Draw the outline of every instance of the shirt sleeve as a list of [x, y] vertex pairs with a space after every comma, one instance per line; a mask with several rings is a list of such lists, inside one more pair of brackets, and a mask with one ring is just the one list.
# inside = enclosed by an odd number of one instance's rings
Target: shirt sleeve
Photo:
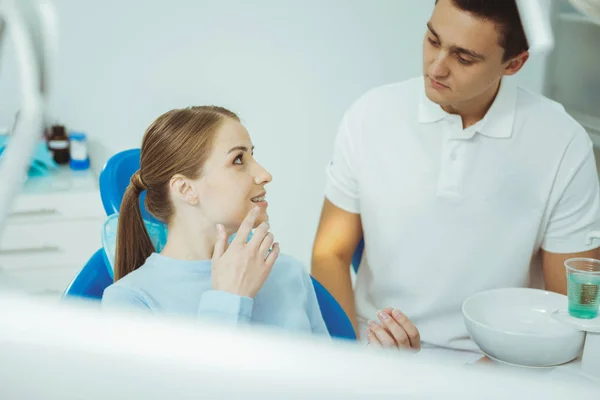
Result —
[[204, 293], [201, 298], [197, 316], [215, 319], [221, 322], [234, 325], [241, 324], [249, 324], [253, 307], [253, 299], [221, 291], [210, 290]]
[[324, 321], [316, 295], [316, 293], [309, 274], [304, 271], [303, 278], [304, 276], [304, 284], [306, 291], [306, 310], [308, 317], [310, 321], [312, 332], [319, 335], [325, 335], [329, 336], [329, 332]]
[[151, 312], [151, 306], [143, 294], [121, 285], [117, 285], [113, 284], [106, 288], [104, 291], [101, 303], [103, 309], [121, 309], [142, 311], [147, 312]]
[[600, 228], [600, 194], [598, 174], [593, 151], [593, 146], [584, 128], [580, 127], [582, 132], [578, 132], [567, 148], [555, 179], [555, 183], [550, 195], [550, 203], [551, 210], [541, 248], [549, 252], [558, 253], [576, 253], [591, 250], [600, 246], [597, 242], [587, 243], [587, 236], [591, 231]]
[[[242, 324], [249, 324], [254, 301], [250, 298], [240, 296], [225, 292], [211, 290], [204, 293], [201, 297], [197, 313], [198, 318], [209, 318], [217, 320], [222, 323], [235, 325]], [[104, 292], [102, 300], [102, 309], [145, 311], [151, 313], [154, 306], [141, 292], [123, 285], [110, 285]]]
[[353, 137], [349, 120], [349, 113], [346, 113], [341, 123], [335, 140], [333, 154], [326, 171], [326, 180], [325, 195], [327, 199], [337, 207], [349, 212], [357, 214], [360, 210], [359, 203], [359, 192], [356, 171], [357, 158], [355, 137]]

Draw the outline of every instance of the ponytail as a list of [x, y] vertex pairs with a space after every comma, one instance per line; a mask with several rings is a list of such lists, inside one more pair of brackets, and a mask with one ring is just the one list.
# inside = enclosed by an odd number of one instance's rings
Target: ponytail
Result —
[[120, 208], [120, 212], [118, 220], [117, 242], [116, 249], [114, 277], [115, 282], [142, 266], [146, 260], [155, 250], [144, 223], [141, 212], [139, 203], [140, 195], [146, 188], [141, 178], [139, 169], [132, 177], [130, 183], [125, 192]]

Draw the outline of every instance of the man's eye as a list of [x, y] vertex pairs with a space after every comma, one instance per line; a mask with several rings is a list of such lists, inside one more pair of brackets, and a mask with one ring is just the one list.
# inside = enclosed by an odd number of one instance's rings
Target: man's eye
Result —
[[438, 42], [430, 38], [428, 38], [428, 40], [430, 43], [432, 45], [437, 47], [439, 44]]

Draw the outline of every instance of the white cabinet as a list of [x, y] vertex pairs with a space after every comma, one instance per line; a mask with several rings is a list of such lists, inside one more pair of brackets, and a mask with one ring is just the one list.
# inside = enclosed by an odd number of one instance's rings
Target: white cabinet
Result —
[[0, 278], [2, 286], [32, 294], [59, 296], [95, 251], [101, 247], [101, 229], [105, 216], [102, 206], [96, 176], [92, 171], [72, 171], [67, 168], [63, 168], [47, 177], [31, 178], [26, 182], [21, 193], [16, 199], [5, 227], [0, 238]]

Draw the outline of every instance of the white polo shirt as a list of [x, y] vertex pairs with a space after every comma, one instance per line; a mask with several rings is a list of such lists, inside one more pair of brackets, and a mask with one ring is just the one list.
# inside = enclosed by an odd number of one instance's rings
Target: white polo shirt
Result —
[[464, 327], [461, 304], [469, 295], [492, 288], [529, 286], [530, 263], [540, 248], [558, 253], [587, 251], [599, 245], [586, 246], [586, 233], [599, 228], [600, 200], [598, 179], [591, 140], [583, 127], [570, 117], [560, 104], [517, 87], [505, 78], [492, 106], [483, 120], [463, 130], [460, 116], [449, 114], [425, 96], [423, 77], [374, 89], [357, 100], [346, 113], [341, 123], [332, 159], [327, 169], [326, 197], [336, 206], [351, 213], [360, 213], [364, 232], [365, 252], [358, 272], [355, 289], [356, 307], [362, 334], [368, 319], [375, 319], [377, 311], [385, 307], [399, 308], [415, 323], [425, 344], [458, 349], [477, 350]]

